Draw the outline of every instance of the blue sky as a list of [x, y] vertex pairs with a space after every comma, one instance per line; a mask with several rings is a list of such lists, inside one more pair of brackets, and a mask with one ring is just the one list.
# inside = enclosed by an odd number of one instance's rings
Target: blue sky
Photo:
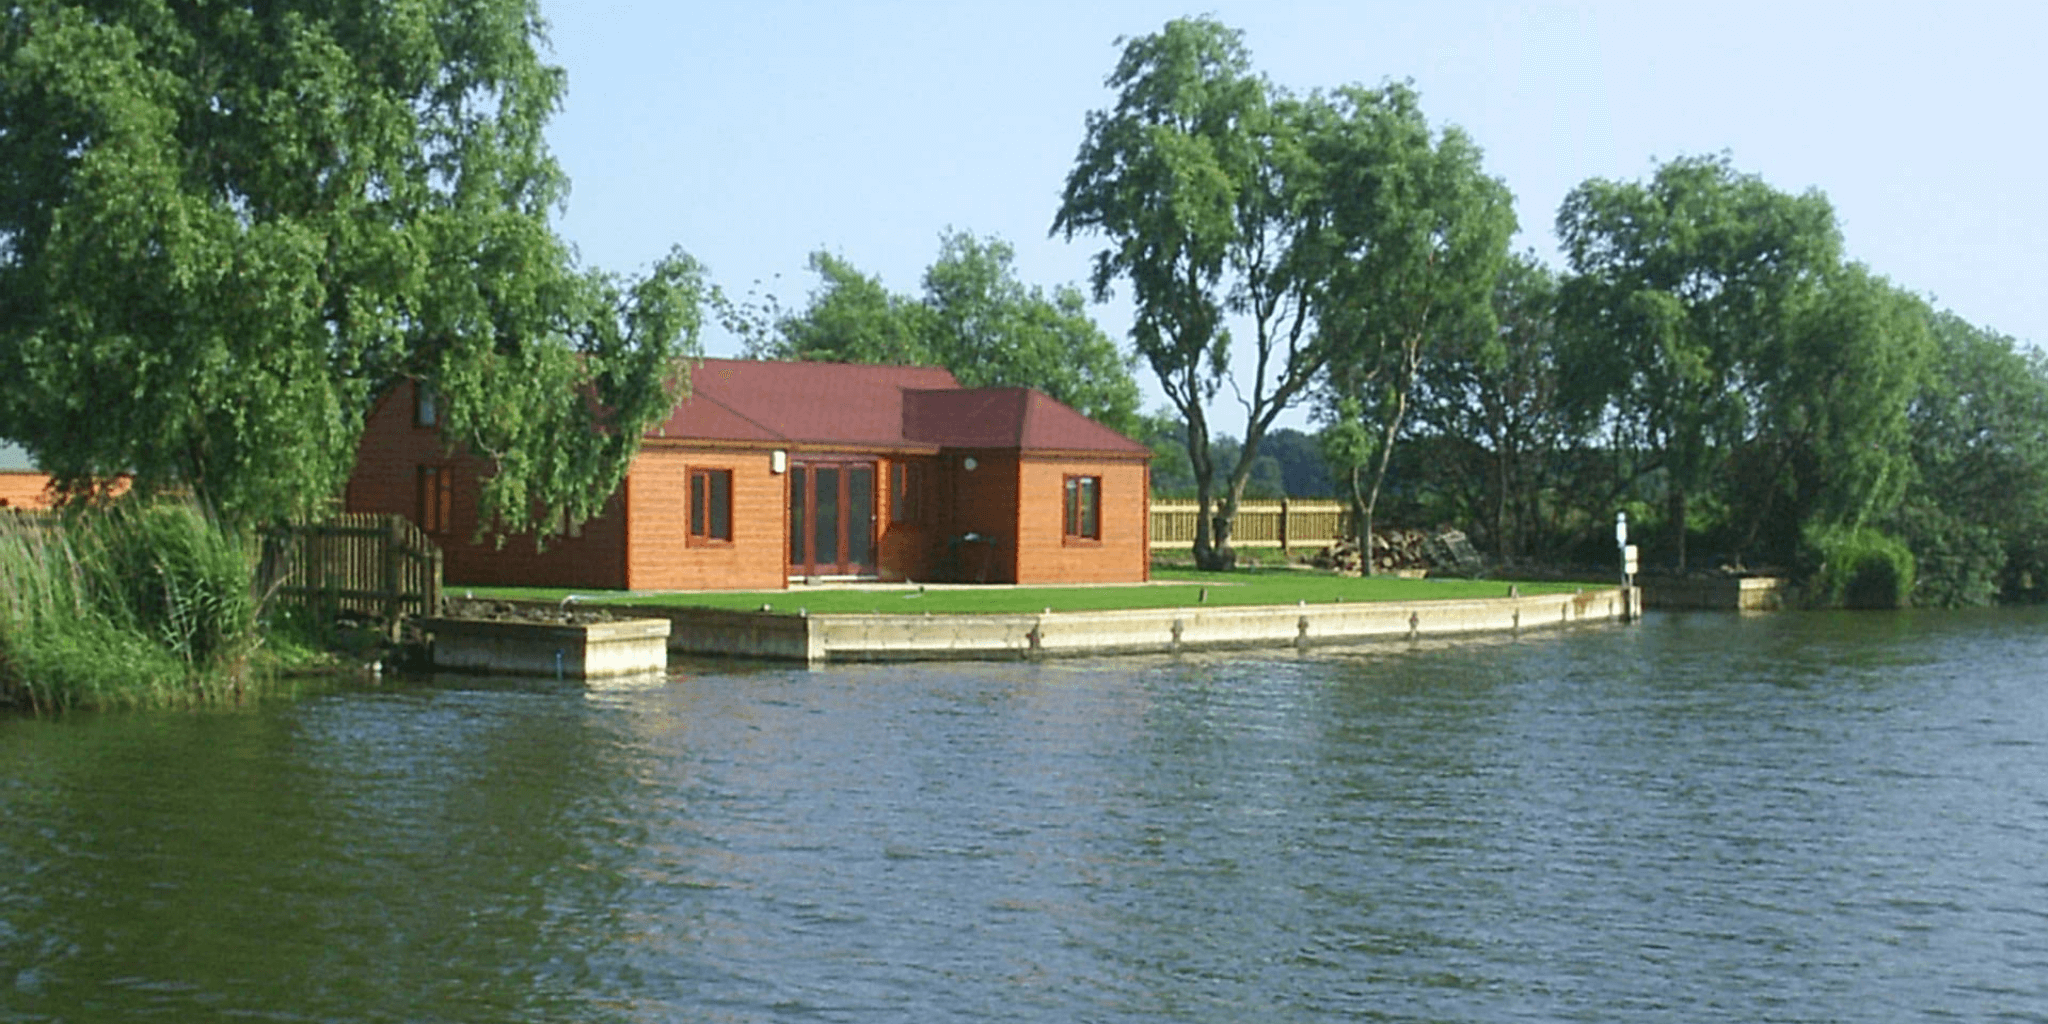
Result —
[[[1097, 241], [1046, 238], [1088, 112], [1112, 103], [1103, 81], [1118, 55], [1117, 37], [1150, 33], [1173, 17], [1207, 13], [1243, 31], [1256, 68], [1295, 91], [1412, 78], [1433, 121], [1460, 125], [1485, 149], [1488, 168], [1518, 196], [1519, 246], [1554, 255], [1554, 214], [1565, 193], [1588, 177], [1638, 180], [1671, 156], [1728, 151], [1735, 165], [1786, 191], [1822, 190], [1835, 204], [1849, 256], [1972, 320], [2029, 342], [2048, 342], [2048, 109], [2048, 4], [1642, 3], [1148, 3], [1024, 3], [541, 2], [570, 91], [549, 138], [574, 187], [558, 226], [589, 266], [630, 273], [678, 245], [706, 263], [719, 286], [738, 296], [758, 287], [798, 306], [815, 281], [803, 268], [811, 250], [829, 248], [899, 291], [914, 292], [947, 227], [1001, 236], [1016, 246], [1021, 277], [1042, 285], [1083, 282]], [[1115, 301], [1093, 310], [1108, 334], [1123, 339], [1129, 310]], [[714, 330], [708, 354], [734, 354], [735, 342]]]

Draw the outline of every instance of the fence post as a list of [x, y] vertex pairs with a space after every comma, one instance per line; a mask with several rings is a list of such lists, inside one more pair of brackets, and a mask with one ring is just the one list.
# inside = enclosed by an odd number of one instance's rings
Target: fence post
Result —
[[426, 582], [427, 603], [423, 613], [428, 616], [439, 616], [443, 610], [443, 552], [438, 544], [427, 543], [426, 550], [429, 557], [428, 568], [428, 578]]
[[1284, 494], [1280, 497], [1278, 533], [1279, 544], [1283, 555], [1289, 553], [1290, 535], [1290, 505], [1288, 496]]
[[386, 518], [381, 587], [384, 597], [383, 603], [390, 638], [395, 641], [399, 635], [399, 623], [401, 618], [404, 587], [400, 571], [400, 546], [404, 541], [400, 516], [393, 515]]

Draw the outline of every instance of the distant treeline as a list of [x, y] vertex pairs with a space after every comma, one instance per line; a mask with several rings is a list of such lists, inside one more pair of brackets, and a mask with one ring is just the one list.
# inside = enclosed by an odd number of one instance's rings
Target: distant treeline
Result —
[[[1896, 415], [1897, 434], [1872, 440], [1845, 462], [1872, 481], [1849, 521], [1901, 544], [1915, 565], [1914, 604], [1948, 606], [2042, 600], [2048, 580], [2048, 357], [2013, 339], [1915, 302], [1906, 308], [1921, 325], [1910, 388], [1891, 405], [1850, 410], [1868, 419]], [[1554, 314], [1539, 303], [1514, 335], [1522, 401], [1506, 403], [1500, 380], [1482, 387], [1483, 370], [1458, 349], [1442, 350], [1422, 378], [1425, 398], [1391, 463], [1382, 519], [1401, 525], [1456, 524], [1483, 548], [1508, 558], [1542, 562], [1604, 562], [1612, 559], [1612, 514], [1627, 510], [1635, 539], [1652, 565], [1674, 566], [1677, 552], [1668, 472], [1652, 451], [1632, 444], [1618, 417], [1576, 415], [1562, 390], [1562, 344]], [[1843, 471], [1820, 465], [1814, 429], [1758, 429], [1730, 444], [1713, 446], [1710, 469], [1687, 497], [1690, 565], [1815, 572], [1824, 537], [1809, 537], [1828, 483]], [[1246, 498], [1344, 496], [1323, 458], [1318, 435], [1284, 428], [1268, 433], [1247, 479]], [[1153, 447], [1154, 495], [1187, 499], [1195, 493], [1181, 425], [1166, 414], [1146, 416], [1141, 439]], [[1798, 401], [1796, 427], [1828, 417], [1825, 388]], [[1225, 436], [1214, 447], [1233, 459], [1242, 442]]]

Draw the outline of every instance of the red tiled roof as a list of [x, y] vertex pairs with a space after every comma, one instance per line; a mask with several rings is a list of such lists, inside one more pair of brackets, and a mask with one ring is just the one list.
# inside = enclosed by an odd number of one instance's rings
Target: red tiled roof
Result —
[[1085, 451], [1145, 455], [1148, 449], [1039, 392], [1020, 387], [965, 389], [946, 369], [805, 362], [706, 359], [692, 370], [692, 395], [681, 402], [657, 435], [671, 439], [828, 444], [855, 448], [902, 447], [1019, 448], [1027, 450]]
[[1038, 391], [1018, 387], [915, 391], [905, 393], [904, 432], [907, 437], [949, 447], [1014, 448], [1037, 451], [1080, 451], [1149, 454], [1149, 449]]

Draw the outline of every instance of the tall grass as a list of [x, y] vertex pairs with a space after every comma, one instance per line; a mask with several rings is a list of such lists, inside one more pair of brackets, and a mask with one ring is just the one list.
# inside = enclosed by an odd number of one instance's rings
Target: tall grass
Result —
[[82, 510], [59, 518], [0, 515], [0, 700], [41, 712], [69, 709], [185, 705], [239, 699], [249, 680], [249, 663], [259, 641], [250, 559], [239, 535], [187, 504], [123, 502], [110, 507]]

